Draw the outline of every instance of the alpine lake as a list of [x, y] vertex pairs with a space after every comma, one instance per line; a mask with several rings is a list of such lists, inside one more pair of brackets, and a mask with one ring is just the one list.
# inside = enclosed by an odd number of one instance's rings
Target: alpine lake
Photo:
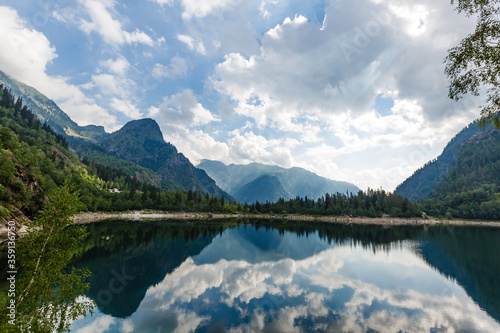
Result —
[[87, 297], [96, 303], [95, 313], [74, 321], [70, 332], [366, 332], [500, 332], [500, 228], [460, 226], [376, 226], [270, 220], [192, 221], [120, 221], [116, 220], [88, 224], [89, 236], [83, 255], [73, 263], [78, 268], [88, 267], [92, 273]]

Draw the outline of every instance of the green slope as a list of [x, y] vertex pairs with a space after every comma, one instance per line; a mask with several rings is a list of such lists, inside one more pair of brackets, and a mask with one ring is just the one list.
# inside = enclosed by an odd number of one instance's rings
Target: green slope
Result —
[[[23, 103], [35, 113], [41, 122], [49, 124], [57, 133], [64, 134], [72, 149], [80, 156], [110, 167], [117, 168], [150, 184], [163, 189], [178, 190], [199, 190], [203, 193], [207, 192], [218, 197], [224, 196], [231, 201], [232, 197], [220, 189], [204, 171], [196, 169], [183, 154], [178, 153], [175, 147], [163, 141], [163, 136], [156, 122], [149, 119], [141, 120], [136, 123], [132, 122], [119, 131], [111, 134], [106, 133], [103, 127], [94, 125], [80, 126], [75, 122], [51, 100], [33, 88], [14, 79], [0, 71], [0, 82], [15, 95], [23, 99]], [[128, 135], [128, 131], [135, 132]], [[155, 134], [155, 139], [150, 135]], [[133, 129], [134, 125], [139, 127]]]
[[[242, 211], [242, 207], [228, 202], [229, 196], [224, 200], [212, 197], [208, 193], [204, 195], [197, 191], [163, 191], [130, 175], [125, 171], [96, 163], [85, 158], [81, 161], [69, 148], [65, 136], [56, 133], [50, 126], [41, 123], [33, 113], [0, 84], [0, 217], [3, 221], [12, 220], [22, 223], [36, 215], [47, 201], [47, 196], [54, 190], [66, 183], [78, 192], [82, 203], [80, 211], [116, 211], [150, 209], [168, 211], [196, 211], [229, 213]], [[123, 163], [132, 162], [116, 158], [114, 162]], [[212, 184], [216, 183], [205, 174]], [[179, 185], [179, 189], [184, 189]]]
[[72, 138], [75, 142], [79, 139], [83, 139], [92, 142], [96, 142], [107, 134], [102, 126], [89, 125], [87, 126], [80, 126], [76, 123], [63, 111], [59, 108], [57, 104], [35, 89], [10, 77], [0, 70], [0, 84], [11, 90], [12, 94], [23, 99], [24, 104], [34, 113], [38, 116], [38, 118], [42, 123], [46, 122], [58, 133], [67, 135], [70, 142]]
[[162, 133], [157, 123], [151, 119], [140, 119], [142, 120], [131, 121], [125, 125], [119, 130], [109, 135], [102, 140], [101, 147], [114, 156], [126, 160], [131, 161], [143, 167], [151, 170], [163, 180], [172, 180], [186, 190], [199, 191], [204, 194], [209, 193], [219, 197], [223, 196], [230, 201], [234, 199], [225, 192], [221, 190], [209, 176], [202, 170], [195, 168], [185, 156], [177, 151], [174, 146], [164, 141]]
[[476, 135], [484, 131], [479, 129], [477, 123], [473, 122], [457, 134], [447, 145], [440, 156], [436, 159], [429, 162], [419, 169], [411, 176], [396, 188], [395, 192], [411, 200], [417, 200], [429, 198], [433, 189], [445, 176], [449, 171], [451, 166], [455, 160], [457, 150], [461, 143], [475, 135]]
[[424, 208], [434, 215], [475, 219], [491, 219], [500, 220], [500, 131], [491, 129], [487, 131], [477, 134], [466, 140], [457, 148], [456, 158], [451, 165], [449, 171], [434, 188], [431, 194], [431, 199], [423, 202]]

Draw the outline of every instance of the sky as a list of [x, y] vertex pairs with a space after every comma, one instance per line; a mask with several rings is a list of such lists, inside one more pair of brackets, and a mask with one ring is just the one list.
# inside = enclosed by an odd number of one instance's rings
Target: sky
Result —
[[448, 0], [354, 0], [350, 1], [322, 0], [299, 1], [291, 0], [154, 0], [132, 1], [97, 0], [0, 0], [0, 70], [38, 90], [53, 100], [79, 125], [100, 124], [109, 132], [115, 131], [129, 121], [147, 117], [157, 120], [165, 138], [196, 165], [203, 159], [218, 160], [228, 164], [246, 164], [254, 162], [290, 167], [301, 167], [331, 179], [351, 182], [361, 188], [381, 188], [391, 191], [425, 163], [437, 157], [450, 139], [479, 115], [480, 98], [468, 96], [457, 102], [448, 98], [448, 81], [444, 73], [444, 59], [449, 49], [474, 30], [475, 21], [455, 11]]

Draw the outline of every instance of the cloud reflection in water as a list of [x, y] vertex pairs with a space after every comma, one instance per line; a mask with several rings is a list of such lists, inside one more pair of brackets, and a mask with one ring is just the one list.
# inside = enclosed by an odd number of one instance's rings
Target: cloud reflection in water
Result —
[[281, 235], [275, 230], [269, 231], [248, 227], [237, 229], [227, 229], [198, 255], [187, 259], [161, 282], [150, 288], [138, 309], [132, 316], [124, 320], [106, 321], [109, 331], [124, 332], [179, 332], [215, 330], [238, 332], [289, 332], [334, 331], [365, 332], [370, 330], [381, 331], [435, 332], [500, 332], [500, 325], [478, 306], [457, 283], [440, 275], [413, 251], [414, 244], [409, 241], [393, 243], [384, 251], [349, 243], [329, 243], [315, 232], [304, 238], [288, 231]]

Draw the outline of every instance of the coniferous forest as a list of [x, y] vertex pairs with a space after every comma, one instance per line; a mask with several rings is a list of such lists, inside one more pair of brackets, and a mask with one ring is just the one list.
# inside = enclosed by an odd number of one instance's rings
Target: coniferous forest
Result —
[[418, 207], [401, 196], [380, 190], [355, 193], [337, 194], [327, 194], [315, 200], [299, 197], [286, 201], [282, 198], [275, 202], [241, 204], [195, 190], [182, 191], [162, 190], [120, 169], [100, 164], [85, 157], [80, 160], [69, 148], [64, 135], [58, 134], [48, 125], [39, 121], [36, 116], [23, 104], [22, 99], [14, 97], [9, 90], [0, 86], [0, 136], [1, 140], [0, 175], [0, 194], [2, 218], [24, 215], [29, 218], [33, 217], [47, 201], [46, 196], [66, 182], [78, 192], [82, 204], [81, 211], [121, 211], [146, 209], [168, 211], [239, 213], [310, 214], [317, 215], [342, 215], [380, 217], [384, 214], [400, 217], [415, 217], [421, 214]]
[[412, 201], [398, 194], [370, 189], [356, 193], [327, 193], [319, 198], [298, 197], [288, 200], [281, 198], [275, 202], [258, 202], [242, 204], [196, 190], [165, 190], [136, 177], [131, 170], [101, 164], [84, 156], [80, 158], [70, 148], [65, 135], [55, 132], [49, 125], [40, 122], [35, 114], [24, 105], [22, 98], [17, 98], [6, 88], [0, 85], [0, 136], [1, 144], [0, 167], [0, 213], [3, 218], [22, 216], [33, 217], [47, 201], [47, 196], [55, 189], [67, 183], [77, 190], [82, 204], [81, 211], [103, 212], [147, 209], [151, 210], [197, 212], [234, 213], [295, 214], [380, 217], [384, 216], [399, 217], [419, 217], [423, 210], [432, 216], [450, 218], [485, 219], [500, 219], [500, 134], [495, 129], [474, 135], [457, 146], [457, 153], [448, 173], [435, 186], [430, 197], [422, 200]]
[[458, 147], [456, 158], [443, 180], [435, 186], [430, 199], [422, 200], [422, 207], [432, 215], [450, 218], [456, 217], [470, 219], [483, 219], [500, 220], [500, 132], [496, 130], [491, 130], [475, 136], [468, 140]]

